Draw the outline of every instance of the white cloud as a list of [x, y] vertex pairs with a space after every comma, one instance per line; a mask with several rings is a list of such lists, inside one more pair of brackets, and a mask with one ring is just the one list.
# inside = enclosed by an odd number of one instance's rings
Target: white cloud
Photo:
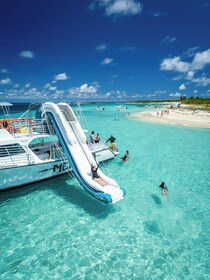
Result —
[[207, 50], [202, 52], [200, 52], [196, 53], [192, 62], [192, 66], [191, 68], [195, 70], [200, 70], [204, 68], [207, 64], [210, 64], [210, 49]]
[[164, 43], [169, 43], [169, 44], [177, 41], [177, 38], [175, 37], [166, 36], [163, 40]]
[[44, 90], [40, 90], [34, 87], [35, 88], [28, 88], [22, 87], [21, 89], [15, 88], [14, 87], [12, 88], [4, 89], [4, 98], [14, 100], [14, 98], [22, 100], [42, 100], [47, 99], [48, 101], [50, 97], [51, 99], [51, 92]]
[[103, 65], [107, 65], [112, 64], [113, 60], [112, 58], [106, 58], [99, 64]]
[[47, 89], [51, 86], [50, 83], [46, 83], [48, 84], [45, 84], [44, 88]]
[[119, 15], [123, 16], [130, 15], [134, 15], [139, 14], [142, 10], [142, 6], [139, 1], [135, 0], [94, 0], [96, 1], [92, 1], [91, 5], [88, 7], [93, 10], [97, 8], [103, 8], [106, 16], [114, 16]]
[[186, 77], [186, 79], [191, 80], [193, 77], [195, 73], [195, 72], [190, 70], [187, 74]]
[[54, 99], [62, 98], [64, 94], [64, 90], [56, 90], [55, 93], [51, 94], [51, 97]]
[[14, 92], [10, 92], [6, 95], [9, 97], [14, 97], [16, 94]]
[[108, 98], [109, 97], [112, 95], [110, 92], [107, 92], [104, 96]]
[[182, 75], [178, 75], [178, 76], [172, 78], [173, 81], [178, 81], [183, 79], [183, 73]]
[[0, 85], [8, 85], [12, 84], [12, 80], [10, 78], [6, 78], [1, 80], [0, 81]]
[[112, 96], [112, 98], [117, 99], [115, 98], [120, 99], [125, 98], [123, 99], [127, 98], [128, 95], [127, 94], [125, 91], [116, 90], [112, 90], [114, 91], [108, 92], [106, 93], [105, 98], [107, 94], [107, 98], [108, 97]]
[[106, 50], [107, 50], [107, 45], [105, 44], [98, 44], [100, 45], [96, 46], [96, 50], [100, 52], [102, 52]]
[[199, 78], [195, 78], [195, 74], [197, 73], [210, 63], [210, 49], [208, 49], [202, 52], [197, 52], [191, 62], [182, 61], [180, 57], [179, 56], [172, 58], [167, 58], [162, 61], [160, 65], [160, 70], [163, 71], [172, 71], [180, 73], [182, 73], [183, 76], [180, 78], [184, 78], [198, 85], [202, 86], [206, 86], [210, 83], [210, 79], [205, 76], [204, 74]]
[[97, 92], [97, 88], [96, 88], [93, 86], [88, 86], [88, 84], [84, 83], [86, 84], [83, 84], [80, 88], [80, 93], [96, 93]]
[[64, 94], [64, 90], [56, 90], [55, 94], [56, 93], [58, 95], [63, 95]]
[[55, 86], [50, 86], [49, 89], [51, 91], [53, 91], [57, 89], [57, 87]]
[[177, 92], [175, 93], [168, 94], [170, 95], [168, 96], [175, 97], [179, 97], [183, 94]]
[[158, 17], [166, 15], [167, 14], [159, 11], [152, 11], [151, 10], [150, 15], [154, 17]]
[[92, 85], [98, 90], [100, 87], [100, 85], [98, 81], [95, 81], [90, 84]]
[[134, 99], [138, 99], [146, 97], [146, 95], [144, 94], [139, 93], [135, 93], [130, 96]]
[[60, 74], [59, 74], [54, 77], [55, 80], [66, 80], [70, 78], [70, 77], [67, 76], [65, 72]]
[[198, 70], [202, 70], [207, 64], [210, 64], [210, 49], [207, 50], [202, 52], [200, 52], [196, 53], [191, 63], [182, 61], [180, 57], [179, 56], [172, 58], [167, 58], [162, 61], [160, 65], [160, 70], [171, 71], [175, 71], [184, 73], [190, 71]]
[[133, 46], [128, 46], [126, 47], [122, 47], [121, 46], [120, 51], [135, 51], [137, 48]]
[[25, 88], [29, 88], [31, 85], [31, 83], [27, 83], [26, 85], [25, 83]]
[[118, 74], [115, 74], [111, 76], [110, 79], [113, 80], [117, 79], [119, 76]]
[[150, 93], [145, 95], [148, 99], [149, 98], [156, 96], [156, 94], [154, 93]]
[[33, 59], [35, 56], [34, 52], [29, 50], [26, 50], [21, 52], [20, 51], [19, 56], [27, 59]]
[[36, 97], [38, 96], [41, 96], [41, 92], [36, 88], [32, 88], [27, 91], [23, 93], [25, 94], [23, 95]]
[[79, 87], [69, 89], [70, 94], [72, 95], [76, 95], [81, 96], [81, 94], [96, 94], [98, 90], [99, 86], [99, 84], [94, 85], [90, 85], [90, 86], [86, 83], [85, 83]]
[[166, 90], [156, 90], [155, 93], [158, 94], [165, 94], [166, 92]]
[[189, 57], [194, 57], [195, 53], [198, 51], [198, 47], [194, 47], [192, 48], [188, 48], [186, 52], [185, 51], [183, 55]]
[[6, 68], [2, 68], [1, 71], [1, 73], [8, 73], [8, 70]]
[[190, 63], [181, 61], [180, 57], [176, 57], [172, 58], [168, 58], [163, 60], [160, 66], [160, 70], [164, 71], [175, 71], [184, 73], [188, 71], [189, 71], [190, 67]]
[[198, 78], [194, 78], [190, 81], [197, 84], [195, 85], [206, 87], [204, 86], [208, 86], [210, 83], [210, 78], [204, 77], [206, 76], [202, 76]]
[[179, 90], [185, 90], [186, 88], [184, 84], [182, 84], [179, 86]]

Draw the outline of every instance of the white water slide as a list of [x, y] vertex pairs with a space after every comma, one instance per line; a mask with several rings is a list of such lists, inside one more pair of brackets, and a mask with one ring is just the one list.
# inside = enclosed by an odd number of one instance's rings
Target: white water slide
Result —
[[75, 176], [84, 189], [90, 194], [94, 197], [106, 203], [114, 203], [122, 199], [125, 194], [125, 190], [118, 185], [115, 180], [112, 179], [107, 176], [98, 168], [97, 172], [101, 179], [107, 183], [107, 185], [103, 187], [92, 179], [91, 168], [91, 164], [96, 165], [96, 163], [90, 150], [87, 144], [86, 136], [77, 119], [71, 107], [66, 103], [62, 103], [56, 104], [49, 102], [43, 104], [43, 113], [46, 113], [52, 124], [56, 132], [58, 138], [71, 166]]

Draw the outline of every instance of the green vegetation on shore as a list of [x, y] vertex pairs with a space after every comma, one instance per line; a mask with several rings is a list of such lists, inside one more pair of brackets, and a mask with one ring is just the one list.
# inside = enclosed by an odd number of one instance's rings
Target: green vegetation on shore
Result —
[[210, 110], [210, 98], [191, 98], [187, 99], [181, 100], [181, 103], [185, 105], [187, 105], [192, 108], [190, 109], [195, 109], [195, 107], [198, 107], [199, 109], [206, 110]]
[[139, 103], [175, 103], [179, 102], [184, 105], [188, 105], [187, 107], [190, 109], [196, 109], [196, 107], [200, 107], [198, 108], [205, 110], [210, 110], [210, 98], [206, 98], [194, 97], [186, 98], [185, 96], [181, 96], [180, 99], [181, 100], [141, 100], [134, 102], [125, 102], [126, 104]]

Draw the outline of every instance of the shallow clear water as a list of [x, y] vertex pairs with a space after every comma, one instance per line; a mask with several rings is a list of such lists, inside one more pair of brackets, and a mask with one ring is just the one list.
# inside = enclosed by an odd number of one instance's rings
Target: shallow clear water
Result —
[[[99, 132], [105, 141], [112, 133], [117, 139], [117, 145], [121, 155], [113, 160], [101, 164], [101, 169], [128, 191], [123, 200], [114, 205], [105, 205], [89, 196], [70, 176], [64, 176], [15, 190], [0, 193], [0, 279], [149, 279], [209, 279], [209, 240], [210, 232], [209, 228], [210, 146], [210, 131], [205, 129], [199, 129], [139, 122], [129, 118], [128, 113], [146, 109], [132, 105], [128, 106], [128, 110], [117, 112], [114, 106], [104, 105], [105, 110], [96, 110], [96, 105], [85, 105], [84, 111], [89, 131]], [[164, 199], [158, 186], [164, 180], [169, 189], [169, 197]], [[130, 158], [126, 163], [122, 163], [121, 157], [127, 149], [130, 153]]]

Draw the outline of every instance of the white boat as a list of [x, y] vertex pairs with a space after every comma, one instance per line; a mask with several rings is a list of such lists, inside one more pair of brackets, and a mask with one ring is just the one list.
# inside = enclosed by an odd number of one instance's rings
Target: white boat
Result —
[[0, 103], [0, 108], [2, 108], [5, 114], [5, 119], [0, 121], [0, 190], [4, 190], [44, 180], [70, 172], [72, 172], [84, 189], [93, 196], [107, 203], [114, 203], [123, 198], [125, 191], [112, 179], [108, 177], [98, 168], [98, 173], [103, 180], [108, 184], [104, 187], [101, 186], [92, 179], [91, 172], [91, 164], [96, 165], [96, 161], [99, 162], [113, 158], [116, 155], [103, 143], [94, 144], [91, 146], [87, 142], [87, 138], [71, 107], [65, 103], [56, 104], [52, 103], [47, 103], [29, 106], [29, 110], [19, 118], [10, 118], [9, 108], [13, 105], [11, 103]]
[[116, 110], [119, 111], [128, 109], [127, 106], [116, 106]]

